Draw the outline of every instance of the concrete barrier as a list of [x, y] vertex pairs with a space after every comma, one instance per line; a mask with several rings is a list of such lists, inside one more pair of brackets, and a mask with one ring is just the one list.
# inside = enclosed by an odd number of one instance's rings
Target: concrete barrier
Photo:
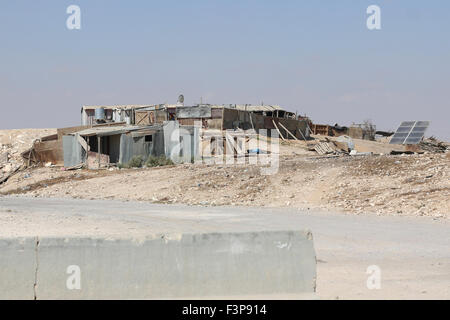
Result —
[[216, 296], [240, 296], [315, 293], [316, 263], [311, 232], [300, 231], [268, 232], [193, 234], [149, 237], [145, 239], [132, 239], [52, 238], [6, 239], [0, 240], [0, 299], [143, 299], [204, 298]]
[[25, 238], [3, 239], [0, 238], [0, 299], [34, 299], [34, 287], [36, 276], [37, 238]]

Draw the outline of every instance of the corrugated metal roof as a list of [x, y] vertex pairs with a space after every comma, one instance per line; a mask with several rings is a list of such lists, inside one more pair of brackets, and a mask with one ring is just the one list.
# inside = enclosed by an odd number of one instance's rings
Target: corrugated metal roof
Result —
[[108, 109], [119, 109], [126, 110], [130, 109], [143, 108], [153, 106], [151, 105], [108, 105], [110, 106], [104, 105], [100, 105], [96, 106], [84, 106], [81, 108], [86, 109], [97, 109], [101, 108]]
[[115, 126], [95, 127], [91, 128], [82, 130], [74, 133], [71, 135], [78, 134], [84, 136], [108, 136], [113, 135], [120, 134], [132, 131], [137, 131], [153, 129], [157, 129], [161, 127], [160, 125], [154, 125], [150, 126]]
[[159, 110], [163, 110], [169, 108], [173, 108], [177, 107], [177, 105], [169, 104], [157, 104], [159, 105], [146, 106], [140, 109], [139, 111], [148, 111]]
[[235, 105], [235, 108], [239, 110], [243, 110], [255, 112], [260, 111], [274, 111], [279, 110], [283, 111], [285, 110], [281, 107], [277, 105]]
[[275, 105], [248, 105], [227, 104], [223, 105], [207, 105], [213, 108], [224, 108], [235, 109], [245, 111], [257, 112], [260, 111], [277, 111], [275, 110], [286, 111], [281, 106]]
[[[256, 112], [259, 111], [274, 111], [278, 110], [285, 111], [285, 109], [278, 105], [241, 105], [235, 104], [215, 105], [203, 104], [211, 107], [212, 108], [228, 108], [240, 110], [244, 110]], [[108, 109], [120, 109], [124, 110], [133, 109], [146, 109], [150, 110], [168, 108], [175, 107], [178, 105], [166, 104], [159, 104], [157, 105], [112, 105], [84, 106], [81, 108], [86, 109], [97, 109], [101, 108]]]

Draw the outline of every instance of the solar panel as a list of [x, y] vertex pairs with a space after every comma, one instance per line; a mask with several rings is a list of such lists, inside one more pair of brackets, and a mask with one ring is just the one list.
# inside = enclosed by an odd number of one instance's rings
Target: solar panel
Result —
[[390, 144], [418, 144], [422, 139], [430, 123], [429, 121], [403, 121], [397, 130], [390, 140]]

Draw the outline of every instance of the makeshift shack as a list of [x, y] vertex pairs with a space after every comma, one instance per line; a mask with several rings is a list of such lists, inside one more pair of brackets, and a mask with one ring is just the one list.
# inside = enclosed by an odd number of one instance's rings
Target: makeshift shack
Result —
[[180, 128], [179, 123], [174, 121], [169, 121], [162, 124], [157, 124], [149, 126], [119, 126], [95, 127], [68, 134], [63, 137], [64, 161], [64, 167], [70, 167], [77, 166], [84, 163], [88, 168], [98, 168], [121, 163], [126, 164], [135, 156], [142, 156], [143, 160], [151, 156], [165, 156], [171, 159], [175, 162], [181, 162], [190, 161], [196, 149], [194, 144], [198, 144], [194, 128]]

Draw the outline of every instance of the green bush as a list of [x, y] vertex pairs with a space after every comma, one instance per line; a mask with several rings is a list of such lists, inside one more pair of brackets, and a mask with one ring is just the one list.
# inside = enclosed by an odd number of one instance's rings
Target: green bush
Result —
[[139, 168], [143, 166], [144, 161], [142, 156], [135, 156], [131, 158], [131, 159], [128, 163], [124, 164], [123, 163], [119, 163], [118, 166], [119, 169], [126, 168]]
[[145, 162], [142, 156], [134, 156], [127, 164], [120, 163], [116, 166], [120, 169], [133, 168], [139, 168], [143, 166], [145, 163], [145, 167], [157, 167], [161, 166], [174, 165], [174, 162], [170, 159], [169, 159], [164, 156], [157, 157], [153, 156], [149, 156]]
[[145, 164], [148, 167], [157, 167], [162, 166], [173, 165], [174, 164], [172, 160], [167, 158], [164, 156], [157, 157], [153, 156], [149, 156]]
[[134, 156], [127, 164], [129, 168], [138, 168], [143, 166], [144, 161], [142, 156]]

